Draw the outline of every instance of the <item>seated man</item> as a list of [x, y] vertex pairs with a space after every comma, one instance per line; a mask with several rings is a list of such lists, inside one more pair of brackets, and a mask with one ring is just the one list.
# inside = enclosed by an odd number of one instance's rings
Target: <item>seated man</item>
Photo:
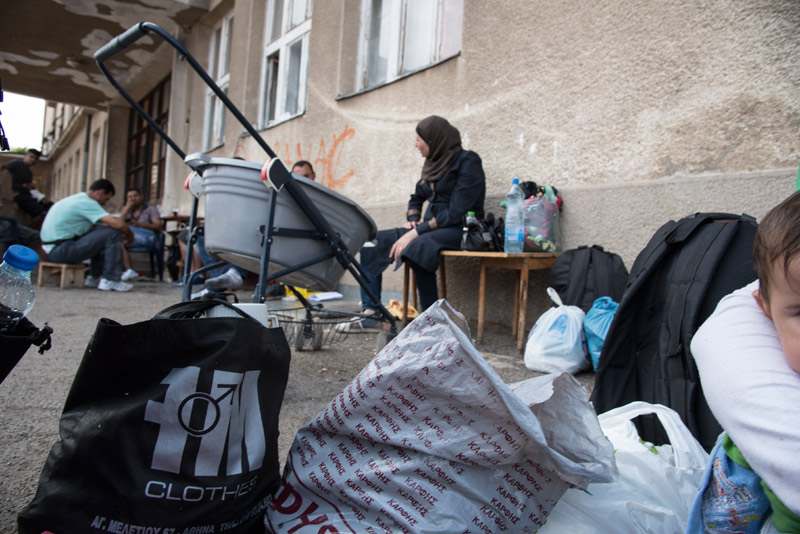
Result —
[[14, 202], [18, 204], [21, 209], [32, 218], [30, 222], [30, 227], [34, 229], [40, 228], [46, 212], [46, 208], [31, 194], [30, 190], [33, 189], [33, 176], [30, 168], [36, 164], [41, 154], [38, 150], [30, 148], [22, 160], [14, 160], [7, 163], [3, 164], [2, 169], [7, 170], [12, 176], [12, 185]]
[[158, 236], [162, 229], [161, 219], [157, 209], [145, 202], [139, 189], [133, 188], [128, 190], [126, 197], [127, 201], [120, 213], [120, 218], [131, 227], [134, 237], [134, 242], [127, 245], [123, 248], [122, 254], [124, 270], [120, 280], [127, 281], [135, 280], [138, 276], [137, 272], [133, 270], [128, 247], [138, 247], [154, 251], [157, 242]]
[[91, 184], [88, 193], [80, 192], [56, 202], [46, 215], [41, 232], [43, 246], [51, 261], [59, 263], [78, 263], [90, 258], [90, 274], [85, 281], [86, 287], [96, 287], [101, 290], [130, 291], [134, 286], [119, 279], [122, 269], [122, 245], [133, 241], [134, 237], [130, 227], [122, 220], [107, 213], [102, 207], [115, 193], [115, 188], [109, 180], [101, 179]]
[[291, 172], [293, 173], [307, 178], [313, 181], [315, 181], [316, 176], [313, 167], [311, 163], [305, 160], [301, 160], [294, 163]]

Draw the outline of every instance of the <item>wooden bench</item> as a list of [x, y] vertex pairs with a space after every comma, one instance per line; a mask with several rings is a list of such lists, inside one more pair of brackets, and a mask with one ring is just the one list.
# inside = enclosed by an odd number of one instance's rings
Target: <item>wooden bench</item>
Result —
[[58, 274], [60, 278], [59, 286], [62, 290], [71, 284], [79, 288], [83, 287], [86, 265], [82, 264], [69, 264], [40, 261], [39, 265], [37, 286], [41, 287], [45, 281], [54, 275]]
[[[448, 250], [440, 252], [441, 262], [438, 272], [439, 276], [439, 298], [446, 298], [446, 277], [445, 263], [448, 258], [457, 257], [478, 258], [480, 262], [480, 271], [478, 295], [478, 320], [477, 343], [482, 344], [485, 324], [486, 290], [486, 271], [491, 268], [512, 270], [516, 271], [516, 280], [514, 288], [513, 306], [512, 337], [516, 338], [518, 351], [523, 351], [525, 336], [525, 328], [528, 294], [529, 272], [533, 270], [550, 269], [555, 261], [557, 254], [549, 253], [527, 253], [481, 252]], [[407, 310], [409, 283], [409, 265], [405, 262], [404, 289], [404, 296], [403, 307]], [[412, 291], [415, 304], [417, 298], [412, 278]], [[407, 324], [407, 317], [403, 317], [403, 325]]]

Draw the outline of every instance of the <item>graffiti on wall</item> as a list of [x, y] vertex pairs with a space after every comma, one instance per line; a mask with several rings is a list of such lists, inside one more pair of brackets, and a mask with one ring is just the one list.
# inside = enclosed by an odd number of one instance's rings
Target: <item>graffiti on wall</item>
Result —
[[[296, 161], [305, 160], [311, 162], [315, 170], [317, 182], [332, 189], [340, 188], [350, 180], [356, 172], [352, 169], [341, 170], [341, 157], [345, 143], [355, 135], [355, 130], [346, 125], [339, 134], [331, 134], [330, 140], [322, 137], [314, 149], [314, 142], [305, 147], [299, 142], [292, 147], [289, 143], [276, 142], [272, 144], [272, 148], [290, 169]], [[240, 140], [235, 152], [235, 156], [246, 158], [246, 149]]]

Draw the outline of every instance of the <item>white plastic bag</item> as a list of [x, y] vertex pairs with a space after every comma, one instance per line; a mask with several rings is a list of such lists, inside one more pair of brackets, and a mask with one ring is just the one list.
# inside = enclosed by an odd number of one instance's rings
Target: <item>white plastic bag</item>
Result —
[[[709, 461], [708, 455], [686, 427], [676, 412], [664, 406], [637, 401], [609, 411], [599, 416], [603, 430], [614, 446], [619, 475], [616, 481], [606, 484], [591, 484], [586, 492], [573, 489], [568, 490], [553, 510], [545, 526], [539, 532], [543, 534], [593, 534], [604, 532], [639, 534], [643, 532], [654, 534], [669, 534], [685, 532], [690, 511]], [[666, 431], [671, 444], [658, 446], [641, 440], [632, 421], [636, 416], [655, 413]]]
[[265, 517], [267, 532], [294, 533], [393, 533], [532, 532], [539, 528], [564, 491], [572, 485], [584, 487], [591, 481], [610, 480], [615, 470], [611, 445], [603, 435], [585, 390], [568, 374], [541, 376], [509, 387], [491, 368], [471, 343], [465, 319], [441, 300], [413, 321], [324, 409], [298, 432], [287, 459], [283, 481]]
[[583, 327], [585, 315], [582, 309], [576, 306], [564, 306], [555, 288], [547, 288], [547, 292], [556, 307], [550, 308], [539, 317], [530, 332], [526, 344], [524, 356], [524, 362], [527, 368], [534, 371], [553, 373], [562, 372], [576, 373], [589, 369], [591, 365], [588, 356], [585, 334]]

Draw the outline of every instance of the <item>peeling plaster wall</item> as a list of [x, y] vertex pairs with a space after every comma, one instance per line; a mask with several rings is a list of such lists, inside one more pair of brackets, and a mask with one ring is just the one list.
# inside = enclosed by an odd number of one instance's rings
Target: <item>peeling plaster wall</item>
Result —
[[[414, 125], [430, 113], [447, 117], [461, 130], [465, 147], [480, 153], [487, 176], [487, 209], [494, 212], [512, 177], [556, 185], [565, 199], [564, 247], [596, 243], [621, 254], [628, 266], [661, 223], [698, 211], [746, 212], [759, 217], [793, 190], [800, 152], [800, 5], [794, 0], [710, 0], [703, 2], [633, 0], [626, 2], [539, 1], [522, 3], [465, 1], [462, 53], [445, 63], [370, 92], [336, 101], [352, 84], [355, 50], [353, 30], [360, 3], [355, 0], [315, 2], [311, 36], [307, 109], [304, 115], [260, 132], [287, 164], [303, 158], [314, 162], [320, 182], [353, 199], [369, 211], [381, 229], [401, 224], [407, 199], [423, 163], [413, 147]], [[211, 26], [232, 6], [236, 19], [231, 92], [251, 122], [257, 119], [264, 13], [260, 1], [222, 2], [192, 30], [187, 42], [198, 59], [205, 63]], [[204, 85], [189, 72], [182, 101], [187, 123], [187, 153], [201, 148]], [[225, 145], [211, 155], [264, 161], [264, 152], [229, 115]], [[466, 264], [448, 269], [448, 292], [461, 310], [471, 313], [476, 270]], [[492, 291], [489, 320], [507, 322], [511, 314], [502, 303], [510, 297], [499, 287]], [[400, 289], [401, 277], [387, 272], [384, 283], [389, 290]], [[182, 182], [186, 173], [175, 165], [170, 180]], [[533, 282], [537, 296], [543, 296], [544, 274]], [[185, 213], [191, 202], [185, 195], [179, 201]], [[541, 301], [532, 303], [532, 320]]]

